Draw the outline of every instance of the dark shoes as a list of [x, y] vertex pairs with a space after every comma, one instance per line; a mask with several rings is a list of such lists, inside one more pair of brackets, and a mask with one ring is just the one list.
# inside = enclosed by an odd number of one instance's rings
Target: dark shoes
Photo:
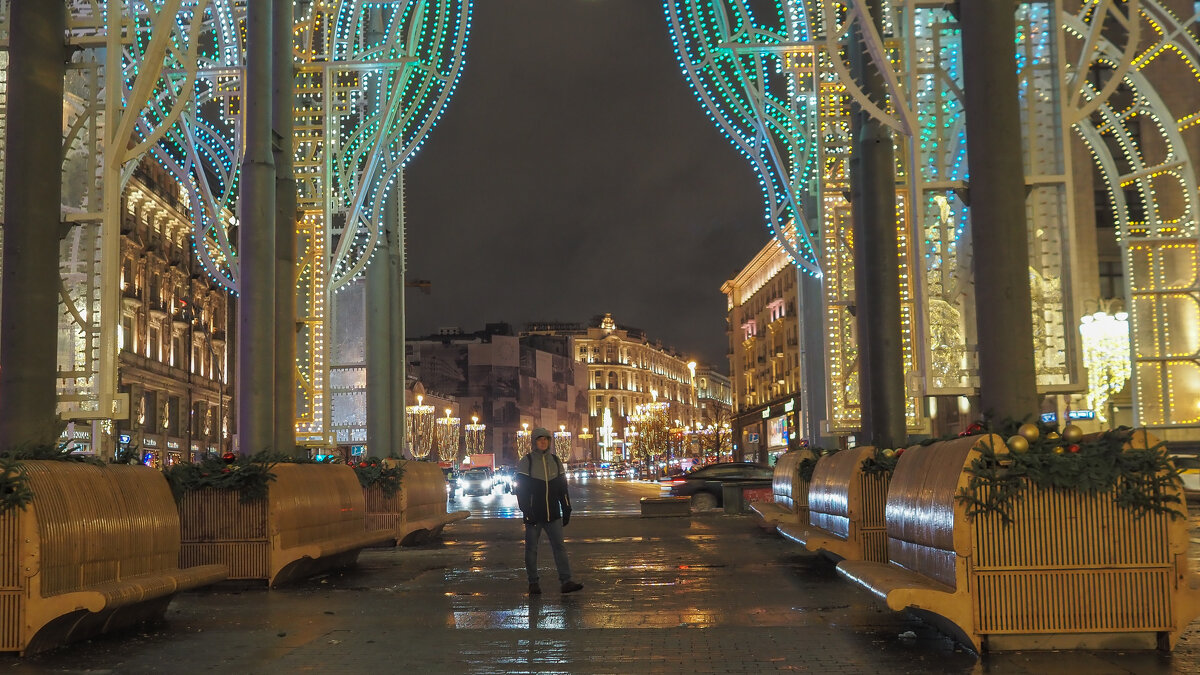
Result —
[[535, 582], [529, 584], [528, 595], [538, 595], [542, 593], [541, 589], [540, 584]]
[[563, 594], [570, 593], [581, 590], [584, 586], [582, 584], [575, 581], [568, 581], [563, 583], [561, 587], [561, 591]]

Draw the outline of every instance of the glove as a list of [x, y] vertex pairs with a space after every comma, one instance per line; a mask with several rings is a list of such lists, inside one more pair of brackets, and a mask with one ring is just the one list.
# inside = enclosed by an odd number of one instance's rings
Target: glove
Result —
[[534, 525], [535, 523], [528, 514], [522, 514], [522, 522], [526, 525]]
[[563, 526], [568, 525], [570, 520], [571, 510], [570, 508], [563, 508]]

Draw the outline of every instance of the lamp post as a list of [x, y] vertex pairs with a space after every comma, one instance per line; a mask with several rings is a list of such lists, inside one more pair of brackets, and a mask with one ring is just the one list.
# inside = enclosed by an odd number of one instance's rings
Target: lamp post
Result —
[[579, 435], [579, 439], [584, 442], [583, 447], [586, 461], [593, 461], [599, 458], [594, 457], [592, 451], [591, 444], [587, 442], [595, 436], [590, 432], [588, 427], [583, 427], [581, 432]]
[[422, 460], [427, 458], [431, 450], [434, 438], [434, 407], [430, 405], [423, 405], [423, 395], [417, 395], [417, 405], [406, 406], [406, 445], [411, 458]]
[[522, 429], [515, 432], [515, 447], [518, 459], [529, 453], [531, 448], [530, 437], [530, 433], [528, 430], [528, 423], [522, 423]]
[[454, 463], [458, 457], [459, 445], [460, 418], [451, 417], [451, 408], [445, 408], [445, 417], [436, 420], [436, 434], [439, 457], [443, 462]]

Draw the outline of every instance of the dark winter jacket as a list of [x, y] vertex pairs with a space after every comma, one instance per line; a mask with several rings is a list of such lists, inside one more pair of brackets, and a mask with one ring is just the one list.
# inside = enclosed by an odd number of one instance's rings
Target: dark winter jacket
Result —
[[526, 520], [536, 523], [547, 523], [570, 514], [571, 508], [563, 464], [559, 458], [550, 451], [540, 452], [535, 449], [518, 461], [516, 471], [515, 494], [520, 508]]

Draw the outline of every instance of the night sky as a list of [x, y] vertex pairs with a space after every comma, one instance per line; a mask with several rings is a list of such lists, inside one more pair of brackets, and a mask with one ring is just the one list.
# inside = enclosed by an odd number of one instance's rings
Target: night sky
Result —
[[450, 107], [406, 172], [407, 278], [431, 280], [431, 294], [407, 290], [407, 335], [426, 335], [444, 326], [476, 331], [487, 322], [509, 322], [519, 329], [528, 321], [583, 322], [608, 311], [619, 324], [644, 329], [649, 337], [726, 371], [725, 298], [719, 289], [768, 241], [761, 196], [752, 168], [716, 129], [689, 88], [677, 64], [659, 0], [476, 0], [466, 65]]

